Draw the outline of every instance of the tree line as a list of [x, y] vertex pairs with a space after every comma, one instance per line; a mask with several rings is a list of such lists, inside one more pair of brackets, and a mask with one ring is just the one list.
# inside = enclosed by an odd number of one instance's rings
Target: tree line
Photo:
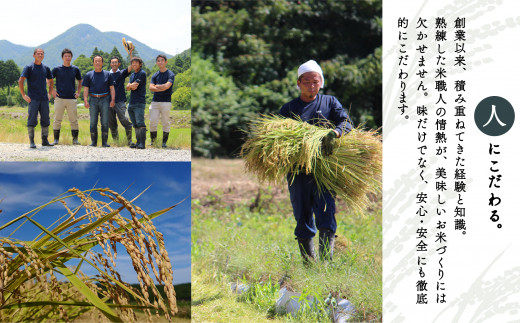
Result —
[[[191, 51], [188, 50], [169, 59], [166, 67], [175, 73], [175, 82], [173, 86], [174, 92], [172, 96], [172, 104], [174, 109], [191, 109]], [[0, 106], [26, 106], [27, 104], [23, 99], [17, 89], [17, 83], [22, 71], [13, 60], [3, 61], [0, 60]], [[93, 57], [99, 55], [103, 57], [103, 69], [110, 70], [110, 60], [113, 56], [118, 57], [121, 63], [120, 69], [127, 68], [130, 64], [129, 56], [124, 58], [114, 45], [113, 50], [109, 53], [95, 48], [89, 58], [82, 54], [74, 59], [72, 64], [77, 66], [80, 70], [82, 76], [94, 69], [92, 62]], [[158, 69], [154, 60], [147, 62], [143, 62], [143, 69], [147, 74], [147, 84], [149, 84], [151, 77]], [[147, 90], [146, 99], [148, 104], [150, 103], [154, 94]], [[134, 56], [138, 56], [137, 50], [134, 50]], [[128, 91], [127, 100], [131, 94]], [[17, 90], [12, 91], [13, 85]], [[82, 96], [77, 100], [82, 101]], [[54, 67], [50, 66], [51, 70]]]
[[298, 66], [311, 58], [316, 60], [324, 71], [325, 87], [321, 92], [336, 96], [348, 111], [355, 125], [363, 123], [366, 127], [379, 128], [382, 124], [382, 83], [381, 79], [382, 69], [382, 0], [320, 1], [307, 0], [293, 1], [285, 0], [237, 1], [193, 0], [192, 5], [192, 36], [194, 75], [193, 83], [192, 114], [193, 128], [198, 130], [192, 133], [192, 146], [194, 155], [209, 157], [237, 155], [247, 133], [247, 126], [251, 118], [259, 114], [277, 113], [282, 105], [299, 95], [296, 83]]

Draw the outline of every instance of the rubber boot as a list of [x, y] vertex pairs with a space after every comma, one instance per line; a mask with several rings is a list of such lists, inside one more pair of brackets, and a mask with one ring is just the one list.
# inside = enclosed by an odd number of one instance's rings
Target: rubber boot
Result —
[[309, 264], [315, 261], [316, 257], [314, 249], [313, 239], [305, 239], [299, 238], [297, 237], [296, 239], [298, 242], [299, 249], [303, 259], [304, 264], [308, 265]]
[[95, 147], [97, 146], [98, 134], [97, 132], [92, 133], [91, 131], [91, 142], [90, 146]]
[[146, 127], [142, 127], [138, 128], [138, 130], [139, 132], [137, 136], [139, 136], [139, 141], [136, 147], [138, 149], [145, 149], [146, 133]]
[[167, 146], [166, 144], [168, 140], [169, 134], [169, 132], [163, 132], [162, 145], [163, 148], [166, 148]]
[[36, 148], [36, 146], [34, 140], [34, 127], [26, 127], [28, 128], [28, 132], [30, 143], [30, 148]]
[[321, 260], [327, 261], [331, 261], [332, 259], [334, 248], [335, 237], [336, 237], [334, 232], [328, 229], [322, 229], [324, 230], [319, 230], [319, 255]]
[[[132, 148], [135, 148], [135, 144], [132, 141], [132, 129], [131, 127], [126, 129], [125, 130], [128, 143], [128, 146], [132, 147]], [[133, 147], [131, 146], [133, 145]]]
[[113, 141], [113, 142], [118, 143], [119, 141], [118, 130], [116, 129], [111, 129], [111, 134]]
[[136, 143], [131, 143], [130, 148], [137, 148], [137, 144], [138, 145], [140, 141], [140, 137], [139, 135], [140, 133], [139, 129], [141, 128], [134, 128], [135, 135], [136, 139]]
[[102, 132], [102, 147], [109, 147], [111, 146], [107, 143], [108, 137], [108, 132]]
[[73, 145], [80, 145], [79, 141], [78, 140], [79, 130], [71, 130], [73, 142], [72, 141]]
[[53, 131], [54, 137], [54, 143], [52, 144], [57, 145], [58, 145], [59, 141], [60, 133], [60, 129], [56, 130]]
[[42, 127], [41, 131], [42, 139], [42, 146], [53, 146], [53, 144], [49, 143], [48, 138], [48, 127]]
[[156, 140], [157, 136], [157, 131], [152, 132], [151, 130], [150, 132], [151, 142], [150, 146], [151, 145], [153, 146]]

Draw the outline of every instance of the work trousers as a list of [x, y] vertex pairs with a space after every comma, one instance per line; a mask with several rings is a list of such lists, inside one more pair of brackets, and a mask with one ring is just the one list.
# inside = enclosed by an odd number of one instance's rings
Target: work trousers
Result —
[[66, 109], [71, 128], [71, 130], [78, 130], [77, 109], [77, 99], [63, 99], [56, 97], [54, 103], [54, 115], [53, 130], [60, 130], [64, 112]]
[[145, 103], [135, 103], [133, 104], [129, 104], [128, 109], [129, 116], [134, 127], [135, 128], [146, 127], [145, 123], [144, 114], [145, 107]]
[[42, 100], [31, 100], [28, 107], [28, 114], [27, 127], [36, 127], [38, 123], [38, 112], [40, 115], [40, 119], [41, 127], [47, 127], [50, 125], [49, 108], [49, 103], [48, 99]]
[[119, 102], [116, 102], [114, 108], [110, 109], [109, 110], [108, 123], [109, 129], [113, 132], [117, 132], [118, 127], [117, 120], [118, 118], [123, 128], [128, 129], [132, 127], [132, 125], [131, 121], [127, 118], [126, 113], [126, 103], [123, 101]]
[[150, 112], [149, 119], [150, 117], [150, 131], [155, 133], [160, 119], [161, 121], [163, 132], [170, 132], [170, 122], [169, 115], [171, 108], [171, 102], [155, 102], [153, 100], [149, 108]]
[[97, 133], [98, 116], [100, 117], [101, 125], [101, 129], [102, 133], [108, 133], [108, 114], [110, 107], [109, 108], [110, 100], [110, 95], [100, 98], [90, 96], [89, 101], [90, 106], [89, 110], [90, 116], [90, 133]]
[[291, 184], [291, 174], [287, 176], [291, 202], [293, 209], [293, 213], [297, 223], [294, 233], [298, 238], [307, 239], [312, 239], [318, 230], [328, 229], [336, 233], [337, 225], [335, 215], [336, 210], [334, 196], [328, 191], [319, 192], [314, 178], [312, 174], [307, 175], [303, 174], [296, 175], [293, 182]]

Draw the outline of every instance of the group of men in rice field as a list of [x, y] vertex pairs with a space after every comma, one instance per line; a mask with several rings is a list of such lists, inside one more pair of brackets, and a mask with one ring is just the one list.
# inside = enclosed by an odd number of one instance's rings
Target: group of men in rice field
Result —
[[[24, 67], [19, 82], [19, 89], [24, 100], [29, 104], [27, 126], [31, 149], [36, 147], [34, 140], [35, 133], [34, 129], [38, 123], [38, 113], [40, 117], [42, 146], [51, 146], [59, 144], [61, 125], [65, 109], [69, 119], [73, 144], [79, 145], [78, 137], [79, 133], [77, 105], [77, 98], [81, 96], [82, 87], [85, 108], [89, 109], [91, 146], [98, 146], [98, 119], [101, 124], [101, 147], [109, 147], [108, 134], [109, 128], [115, 143], [119, 140], [117, 118], [125, 129], [128, 144], [131, 148], [144, 149], [146, 139], [145, 108], [146, 84], [147, 78], [146, 73], [142, 68], [143, 62], [141, 58], [132, 56], [133, 48], [129, 50], [131, 66], [120, 71], [121, 61], [115, 56], [110, 59], [110, 71], [103, 70], [103, 57], [99, 55], [92, 57], [94, 70], [88, 72], [82, 77], [79, 68], [71, 64], [73, 54], [71, 50], [66, 48], [61, 53], [63, 64], [52, 69], [42, 63], [44, 56], [44, 49], [36, 48], [33, 55], [34, 62]], [[167, 57], [161, 54], [156, 57], [156, 63], [159, 69], [151, 78], [149, 89], [154, 93], [150, 108], [150, 136], [152, 146], [157, 139], [157, 127], [160, 119], [163, 128], [162, 147], [166, 147], [170, 129], [169, 114], [171, 107], [171, 98], [175, 74], [166, 67]], [[49, 102], [52, 96], [55, 100], [53, 128], [54, 143], [48, 141], [50, 121]], [[126, 115], [127, 110], [125, 89], [131, 91], [128, 107], [129, 121]], [[132, 143], [132, 127], [135, 131], [136, 143]], [[24, 89], [24, 81], [27, 80], [27, 94]], [[125, 86], [125, 80], [129, 76], [129, 81]]]

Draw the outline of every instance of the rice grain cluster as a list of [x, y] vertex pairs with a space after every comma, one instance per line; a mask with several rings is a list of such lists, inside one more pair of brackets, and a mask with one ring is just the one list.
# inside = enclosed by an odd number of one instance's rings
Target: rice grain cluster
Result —
[[[0, 233], [10, 233], [0, 238], [0, 322], [9, 321], [17, 322], [34, 321], [73, 321], [77, 319], [90, 321], [135, 322], [141, 320], [136, 315], [136, 310], [143, 310], [149, 322], [160, 316], [169, 321], [177, 311], [176, 295], [174, 290], [172, 265], [164, 244], [164, 239], [151, 220], [172, 209], [177, 205], [149, 214], [133, 203], [136, 198], [128, 200], [120, 194], [108, 188], [84, 190], [73, 188], [51, 201], [0, 226]], [[124, 251], [131, 260], [140, 288], [134, 287], [123, 280], [115, 265], [118, 252]], [[46, 226], [35, 219], [44, 216], [39, 212], [53, 204], [62, 204], [65, 210], [53, 224]], [[40, 233], [32, 240], [22, 241], [14, 237], [17, 230], [32, 230], [31, 226], [37, 227]], [[164, 297], [159, 290], [158, 285], [164, 286]], [[73, 208], [68, 205], [79, 205]]]
[[263, 182], [282, 184], [289, 173], [291, 182], [296, 174], [313, 174], [320, 191], [328, 190], [346, 201], [349, 206], [357, 210], [361, 210], [365, 208], [368, 202], [367, 193], [379, 191], [381, 186], [382, 154], [381, 136], [376, 130], [364, 130], [359, 127], [352, 130], [340, 138], [334, 140], [334, 146], [332, 154], [324, 156], [321, 149], [323, 139], [330, 132], [330, 128], [314, 126], [308, 123], [278, 116], [261, 116], [251, 122], [250, 136], [242, 147], [241, 155], [245, 162], [246, 171], [253, 173]]

